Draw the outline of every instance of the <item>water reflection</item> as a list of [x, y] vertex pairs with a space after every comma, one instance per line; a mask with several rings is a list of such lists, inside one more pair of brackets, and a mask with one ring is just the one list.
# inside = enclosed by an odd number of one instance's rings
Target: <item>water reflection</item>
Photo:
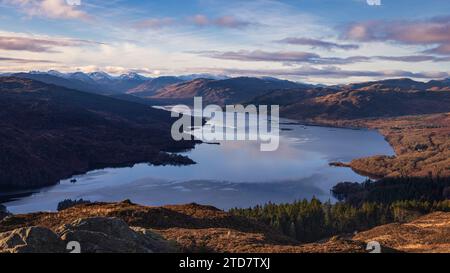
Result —
[[[342, 129], [285, 124], [280, 127], [291, 129], [281, 131], [280, 146], [278, 150], [273, 152], [260, 152], [260, 145], [256, 142], [222, 142], [218, 145], [202, 144], [186, 154], [199, 164], [189, 166], [151, 166], [147, 164], [138, 164], [131, 168], [106, 169], [92, 172], [63, 181], [58, 185], [44, 189], [27, 197], [20, 197], [16, 200], [5, 204], [13, 213], [20, 213], [45, 210], [55, 210], [58, 202], [67, 198], [80, 198], [96, 201], [120, 201], [128, 198], [137, 203], [152, 205], [174, 204], [195, 202], [212, 205], [225, 209], [233, 207], [246, 207], [267, 202], [287, 202], [314, 196], [325, 200], [330, 198], [329, 190], [336, 183], [342, 181], [362, 181], [366, 179], [356, 174], [349, 169], [332, 167], [327, 164], [333, 161], [349, 161], [355, 158], [379, 154], [392, 155], [393, 151], [381, 135], [374, 131]], [[71, 183], [71, 179], [76, 179], [76, 183]]]

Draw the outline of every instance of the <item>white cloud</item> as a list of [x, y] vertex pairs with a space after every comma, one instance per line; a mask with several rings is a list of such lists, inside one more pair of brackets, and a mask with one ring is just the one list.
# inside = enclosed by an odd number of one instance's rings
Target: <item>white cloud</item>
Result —
[[34, 17], [34, 16], [50, 18], [55, 19], [75, 19], [88, 20], [92, 18], [89, 15], [83, 11], [79, 9], [79, 5], [70, 5], [67, 1], [63, 0], [3, 0], [3, 3], [13, 5], [17, 7], [24, 13], [30, 16]]

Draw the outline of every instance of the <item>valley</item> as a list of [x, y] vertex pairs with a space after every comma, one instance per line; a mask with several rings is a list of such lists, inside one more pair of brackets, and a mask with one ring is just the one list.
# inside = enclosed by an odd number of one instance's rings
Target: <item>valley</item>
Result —
[[[450, 97], [447, 80], [423, 83], [402, 79], [337, 86], [313, 86], [270, 78], [184, 79], [177, 78], [147, 79], [134, 75], [141, 83], [125, 84], [119, 89], [108, 89], [102, 78], [118, 81], [102, 73], [89, 75], [89, 81], [80, 74], [75, 75], [85, 84], [73, 86], [73, 79], [66, 81], [54, 73], [40, 78], [47, 83], [25, 76], [0, 78], [0, 106], [2, 151], [0, 181], [2, 189], [27, 190], [61, 184], [22, 196], [19, 190], [1, 212], [0, 231], [0, 251], [13, 252], [27, 251], [32, 246], [27, 236], [20, 235], [25, 245], [13, 249], [5, 248], [11, 235], [37, 232], [51, 236], [52, 245], [42, 246], [43, 251], [59, 252], [67, 237], [61, 231], [64, 224], [69, 224], [71, 234], [77, 234], [80, 223], [90, 223], [94, 233], [103, 225], [121, 226], [128, 243], [114, 248], [123, 251], [206, 252], [366, 252], [367, 241], [380, 240], [384, 252], [445, 252], [447, 244], [443, 236], [447, 231], [448, 205], [443, 199], [447, 194], [445, 178], [449, 176], [450, 126]], [[239, 146], [234, 143], [202, 144], [194, 149], [200, 142], [176, 142], [171, 140], [170, 129], [173, 120], [167, 112], [151, 106], [180, 102], [189, 103], [195, 96], [203, 96], [206, 102], [222, 105], [231, 103], [280, 105], [283, 121], [282, 136], [284, 145], [277, 156], [261, 157], [251, 166], [254, 145]], [[329, 196], [325, 192], [341, 181], [364, 182], [365, 177], [381, 179], [372, 192], [392, 195], [388, 190], [406, 177], [435, 181], [444, 178], [438, 194], [429, 196], [434, 203], [430, 208], [413, 197], [402, 203], [401, 198], [381, 204], [357, 199], [371, 197], [366, 191], [351, 193], [349, 199], [334, 205], [325, 202]], [[296, 218], [283, 224], [267, 220], [267, 212], [254, 214], [260, 207], [245, 210], [241, 209], [274, 201], [281, 211], [298, 203], [288, 203], [322, 196], [323, 203], [308, 203], [318, 211], [325, 211], [330, 206], [347, 210], [346, 223], [340, 217], [324, 219], [330, 223], [329, 231], [301, 233], [325, 220], [313, 217], [306, 226]], [[94, 200], [55, 213], [10, 215], [8, 209], [19, 212], [54, 210], [57, 202], [65, 198]], [[170, 200], [175, 206], [153, 207], [139, 206], [130, 202], [112, 203], [128, 197], [146, 205], [164, 205]], [[391, 152], [373, 143], [383, 139], [372, 130], [380, 132], [393, 148]], [[193, 204], [185, 205], [190, 199], [213, 205], [229, 211]], [[232, 165], [225, 167], [219, 162], [238, 163], [232, 154], [244, 159], [238, 168]], [[93, 237], [92, 251], [104, 247]], [[272, 172], [261, 171], [261, 166], [270, 162]], [[426, 245], [419, 234], [433, 241], [433, 245]], [[216, 166], [211, 156], [219, 153], [227, 158], [218, 157]], [[298, 234], [308, 234], [315, 240], [305, 240]], [[337, 230], [331, 221], [338, 221], [342, 226]], [[296, 162], [307, 154], [309, 161]], [[110, 231], [100, 231], [115, 240]], [[352, 137], [353, 131], [366, 137]], [[370, 217], [370, 222], [362, 221], [360, 217]], [[27, 230], [36, 225], [43, 230]], [[360, 232], [355, 235], [347, 234], [355, 229]], [[210, 163], [202, 170], [206, 158]], [[176, 241], [176, 245], [168, 244], [167, 240]], [[170, 180], [155, 179], [159, 175]], [[34, 245], [33, 251], [39, 252], [40, 248]], [[250, 157], [241, 157], [245, 151]], [[373, 215], [386, 215], [378, 219]], [[434, 223], [431, 230], [427, 223]]]

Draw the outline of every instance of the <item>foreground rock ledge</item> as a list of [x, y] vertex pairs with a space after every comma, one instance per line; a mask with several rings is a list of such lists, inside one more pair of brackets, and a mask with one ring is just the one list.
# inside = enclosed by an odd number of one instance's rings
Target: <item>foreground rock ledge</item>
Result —
[[235, 216], [212, 207], [194, 204], [158, 207], [149, 207], [137, 205], [125, 201], [120, 203], [97, 203], [80, 205], [55, 213], [38, 213], [10, 216], [0, 221], [0, 252], [24, 253], [35, 252], [53, 253], [70, 252], [66, 249], [68, 242], [75, 241], [80, 243], [81, 252], [96, 253], [110, 252], [127, 253], [146, 253], [161, 252], [165, 253], [182, 252], [247, 252], [251, 253], [266, 252], [284, 253], [288, 252], [307, 253], [364, 253], [368, 242], [376, 240], [382, 244], [384, 251], [427, 252], [449, 252], [450, 224], [450, 213], [437, 213], [428, 215], [408, 224], [393, 224], [375, 228], [352, 237], [337, 236], [333, 238], [312, 244], [302, 244], [281, 234], [270, 227], [252, 220]]

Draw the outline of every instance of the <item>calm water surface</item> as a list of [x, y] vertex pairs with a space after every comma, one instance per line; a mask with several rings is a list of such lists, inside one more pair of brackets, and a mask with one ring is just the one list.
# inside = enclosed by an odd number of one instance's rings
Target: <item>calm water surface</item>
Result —
[[[259, 142], [220, 142], [220, 145], [202, 144], [185, 154], [199, 164], [188, 166], [153, 166], [146, 164], [137, 164], [130, 168], [105, 169], [93, 171], [73, 178], [61, 181], [58, 185], [42, 189], [38, 192], [26, 197], [21, 197], [5, 204], [12, 213], [20, 213], [43, 211], [54, 211], [59, 201], [66, 199], [77, 199], [81, 198], [93, 201], [120, 201], [129, 199], [136, 203], [150, 205], [180, 204], [193, 202], [212, 205], [224, 209], [235, 207], [246, 207], [269, 202], [288, 202], [315, 196], [323, 200], [331, 199], [330, 188], [337, 183], [343, 181], [354, 181], [361, 182], [366, 179], [347, 168], [330, 167], [329, 163], [335, 161], [349, 161], [355, 158], [381, 154], [394, 155], [393, 150], [380, 134], [375, 131], [328, 128], [285, 124], [280, 127], [291, 131], [281, 131], [280, 148], [274, 152], [261, 152]], [[71, 183], [71, 179], [76, 179], [77, 183]]]

